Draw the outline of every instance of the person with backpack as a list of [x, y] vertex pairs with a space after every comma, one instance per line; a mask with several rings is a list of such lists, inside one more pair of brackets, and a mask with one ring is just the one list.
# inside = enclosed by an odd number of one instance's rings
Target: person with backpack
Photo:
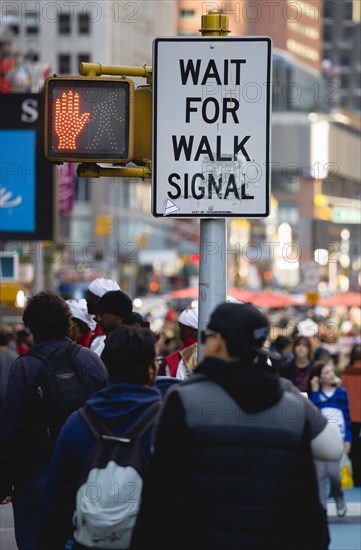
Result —
[[108, 336], [102, 357], [110, 375], [110, 385], [96, 393], [86, 404], [85, 408], [73, 413], [62, 429], [48, 474], [46, 490], [42, 508], [39, 537], [37, 550], [58, 550], [66, 548], [128, 548], [139, 505], [143, 474], [151, 455], [151, 428], [161, 401], [161, 394], [154, 386], [156, 371], [154, 364], [155, 354], [155, 336], [149, 329], [137, 329], [122, 325]]
[[69, 338], [71, 312], [65, 301], [59, 296], [50, 292], [40, 292], [29, 299], [23, 314], [24, 325], [31, 330], [35, 343], [34, 347], [15, 361], [10, 368], [8, 384], [0, 420], [0, 503], [6, 504], [12, 501], [14, 516], [15, 536], [19, 550], [34, 550], [36, 526], [38, 519], [40, 495], [45, 483], [47, 471], [59, 431], [69, 414], [83, 404], [96, 391], [107, 385], [109, 378], [103, 363], [95, 353], [74, 343]]
[[131, 545], [131, 549], [184, 550], [197, 549], [252, 550], [325, 550], [328, 543], [326, 518], [319, 501], [312, 455], [332, 460], [342, 456], [343, 445], [339, 431], [288, 381], [279, 379], [276, 369], [267, 363], [267, 357], [273, 357], [263, 346], [269, 334], [269, 323], [263, 313], [250, 304], [222, 303], [212, 312], [207, 329], [201, 333], [204, 358], [188, 379], [168, 391], [157, 426], [153, 457], [143, 488], [141, 506]]

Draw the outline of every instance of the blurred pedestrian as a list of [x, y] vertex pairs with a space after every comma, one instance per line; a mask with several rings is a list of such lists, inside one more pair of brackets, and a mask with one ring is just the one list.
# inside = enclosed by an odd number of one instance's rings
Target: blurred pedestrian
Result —
[[102, 354], [106, 340], [109, 334], [121, 325], [126, 318], [129, 317], [132, 312], [132, 302], [129, 296], [125, 292], [118, 290], [110, 291], [104, 294], [98, 303], [98, 318], [103, 331], [103, 335], [98, 335], [94, 346], [90, 347], [100, 356]]
[[361, 344], [355, 344], [351, 351], [349, 364], [345, 369], [342, 375], [342, 386], [346, 389], [349, 399], [351, 423], [352, 443], [350, 457], [352, 465], [354, 486], [361, 487]]
[[88, 313], [87, 307], [87, 303], [85, 299], [70, 299], [66, 301], [71, 311], [72, 316], [71, 318], [72, 324], [71, 329], [72, 335], [71, 333], [72, 340], [85, 347], [89, 347], [91, 338], [93, 336], [96, 325], [93, 316]]
[[[68, 338], [71, 314], [69, 307], [62, 298], [52, 292], [40, 292], [29, 299], [23, 314], [24, 325], [30, 329], [34, 337], [35, 345], [33, 349], [16, 359], [10, 368], [9, 379], [0, 420], [0, 500], [2, 504], [13, 502], [15, 535], [19, 550], [35, 550], [35, 535], [38, 518], [40, 496], [45, 484], [46, 474], [51, 458], [51, 451], [47, 443], [47, 436], [52, 434], [40, 431], [39, 425], [44, 419], [39, 401], [43, 396], [39, 380], [44, 378], [49, 358], [67, 357], [70, 343], [74, 346]], [[102, 362], [97, 355], [85, 348], [77, 346], [76, 363], [85, 369], [92, 383], [93, 392], [103, 387], [108, 383], [108, 374]], [[46, 418], [47, 426], [52, 426], [52, 418]]]
[[136, 328], [140, 329], [141, 328], [146, 328], [150, 329], [150, 325], [149, 321], [146, 321], [140, 313], [136, 312], [133, 312], [124, 319], [122, 324]]
[[[250, 304], [222, 303], [212, 312], [207, 329], [202, 334], [204, 359], [188, 379], [169, 390], [160, 416], [153, 457], [142, 495], [141, 508], [132, 544], [133, 549], [205, 549], [290, 550], [310, 548], [317, 550], [327, 547], [322, 542], [325, 532], [325, 515], [319, 502], [316, 479], [311, 454], [324, 459], [338, 459], [342, 453], [342, 442], [338, 429], [327, 421], [319, 411], [286, 380], [280, 380], [275, 369], [267, 364], [268, 350], [262, 348], [269, 332], [269, 324], [264, 314]], [[291, 421], [284, 411], [297, 410]]]
[[302, 392], [306, 392], [306, 384], [309, 371], [310, 368], [313, 363], [312, 352], [312, 345], [310, 337], [304, 336], [299, 336], [294, 339], [292, 350], [293, 358], [280, 367], [280, 376], [289, 380]]
[[31, 332], [26, 328], [25, 328], [18, 331], [16, 337], [17, 342], [16, 346], [18, 354], [20, 356], [26, 353], [31, 347], [33, 343], [33, 340]]
[[[307, 391], [310, 399], [330, 421], [338, 425], [344, 442], [345, 451], [348, 455], [351, 449], [351, 427], [347, 391], [337, 385], [333, 364], [329, 363], [317, 362], [310, 369], [307, 384]], [[316, 469], [319, 487], [320, 501], [327, 511], [328, 485], [328, 480], [330, 484], [330, 496], [335, 499], [336, 507], [338, 516], [342, 517], [346, 514], [347, 510], [341, 485], [340, 474], [340, 461], [324, 460], [315, 460]]]
[[[188, 369], [194, 370], [197, 352], [198, 326], [198, 308], [194, 307], [188, 307], [179, 315], [178, 322], [180, 336], [183, 346], [167, 356], [165, 359], [167, 365], [166, 370], [166, 374], [172, 377], [176, 377], [182, 379], [186, 377]], [[182, 352], [186, 350], [188, 348], [186, 356], [183, 360], [182, 364], [180, 365], [182, 358]]]
[[97, 344], [96, 340], [99, 335], [105, 335], [102, 327], [97, 318], [98, 312], [98, 304], [101, 297], [106, 293], [110, 291], [121, 290], [117, 282], [111, 278], [103, 277], [98, 277], [90, 283], [86, 293], [86, 298], [88, 313], [91, 315], [93, 315], [96, 322], [96, 326], [93, 337], [90, 343], [90, 348], [97, 352]]
[[0, 411], [2, 405], [8, 381], [9, 373], [10, 368], [12, 364], [18, 356], [18, 353], [9, 347], [9, 337], [5, 331], [1, 331], [0, 334]]
[[289, 361], [293, 359], [293, 354], [291, 350], [292, 348], [292, 344], [291, 340], [286, 336], [280, 335], [275, 338], [270, 347], [271, 351], [279, 354], [279, 359], [275, 359], [271, 362], [276, 368], [280, 368]]
[[[102, 356], [110, 377], [110, 385], [96, 393], [87, 403], [92, 413], [103, 422], [118, 436], [124, 434], [150, 406], [161, 399], [161, 393], [153, 386], [155, 378], [154, 360], [155, 356], [154, 335], [149, 329], [136, 329], [126, 326], [120, 326], [108, 338]], [[86, 464], [87, 459], [97, 441], [78, 412], [74, 412], [64, 426], [59, 438], [52, 463], [50, 467], [40, 523], [40, 542], [36, 548], [46, 550], [64, 550], [67, 539], [73, 539], [73, 516], [76, 505], [76, 496], [82, 472]], [[112, 478], [110, 487], [97, 487], [102, 495], [107, 491], [116, 491], [113, 495], [119, 495], [118, 491], [124, 491], [134, 499], [140, 498], [136, 487], [114, 489], [118, 480]], [[149, 430], [141, 441], [148, 461], [151, 454], [151, 430]]]

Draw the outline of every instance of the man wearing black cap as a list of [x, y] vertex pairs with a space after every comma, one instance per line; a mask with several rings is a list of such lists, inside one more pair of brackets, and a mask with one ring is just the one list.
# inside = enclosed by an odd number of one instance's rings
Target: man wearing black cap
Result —
[[187, 381], [170, 389], [161, 414], [151, 469], [143, 491], [141, 509], [133, 541], [132, 548], [213, 549], [284, 550], [327, 549], [327, 527], [318, 496], [312, 456], [333, 460], [342, 455], [342, 441], [335, 425], [329, 424], [316, 408], [287, 381], [280, 381], [276, 372], [267, 362], [268, 351], [263, 347], [269, 332], [268, 319], [256, 308], [249, 304], [223, 303], [216, 308], [202, 337], [204, 359]]
[[123, 322], [132, 312], [132, 302], [129, 296], [121, 290], [114, 290], [105, 293], [100, 299], [98, 303], [98, 312], [97, 317], [104, 332], [103, 336], [99, 334], [92, 344], [91, 349], [101, 356], [104, 348], [106, 337], [123, 323]]

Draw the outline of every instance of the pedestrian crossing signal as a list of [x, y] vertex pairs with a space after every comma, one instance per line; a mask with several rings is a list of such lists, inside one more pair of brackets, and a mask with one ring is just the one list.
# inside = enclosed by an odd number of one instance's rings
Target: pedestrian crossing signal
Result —
[[45, 155], [51, 162], [97, 162], [124, 163], [132, 160], [134, 148], [134, 84], [132, 80], [125, 78], [77, 77], [51, 77], [46, 81], [45, 94]]

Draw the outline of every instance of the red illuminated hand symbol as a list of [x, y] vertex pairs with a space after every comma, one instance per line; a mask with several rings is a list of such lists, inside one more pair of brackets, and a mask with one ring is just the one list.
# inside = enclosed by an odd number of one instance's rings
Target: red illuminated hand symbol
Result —
[[74, 93], [70, 90], [67, 94], [63, 91], [61, 98], [56, 100], [55, 121], [55, 131], [59, 138], [58, 149], [76, 149], [76, 138], [83, 128], [90, 116], [89, 112], [84, 113], [79, 117], [79, 93]]

